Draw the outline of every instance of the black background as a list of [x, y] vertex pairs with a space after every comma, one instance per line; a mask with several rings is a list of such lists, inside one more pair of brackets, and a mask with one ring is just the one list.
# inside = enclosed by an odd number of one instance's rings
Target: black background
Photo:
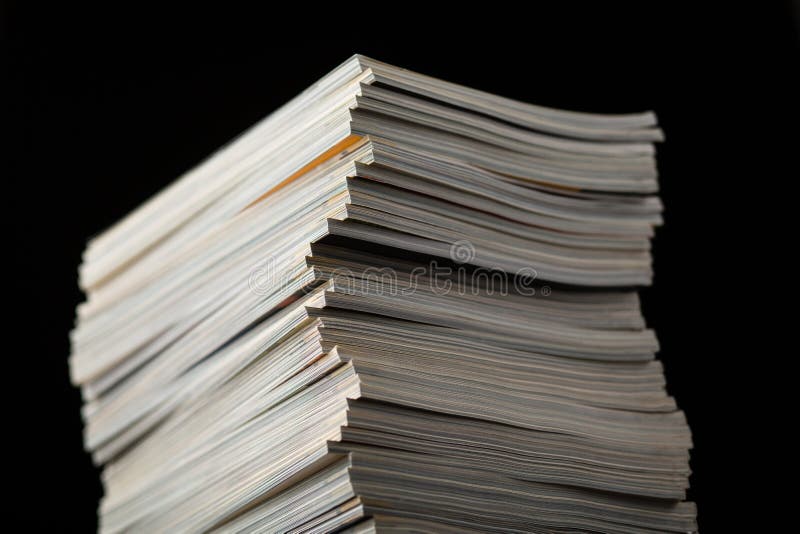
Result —
[[104, 229], [224, 143], [299, 92], [355, 52], [441, 78], [542, 105], [598, 112], [656, 111], [668, 140], [657, 148], [666, 221], [655, 241], [655, 285], [643, 291], [646, 317], [659, 336], [670, 389], [689, 418], [695, 441], [691, 498], [698, 501], [700, 528], [714, 530], [738, 500], [726, 500], [726, 488], [740, 495], [732, 475], [735, 464], [728, 457], [746, 402], [734, 389], [733, 368], [738, 367], [748, 336], [735, 316], [743, 309], [742, 256], [756, 246], [751, 222], [764, 207], [757, 192], [766, 179], [796, 179], [797, 172], [767, 170], [772, 157], [759, 160], [755, 143], [778, 135], [759, 123], [764, 117], [792, 122], [783, 98], [793, 90], [787, 75], [798, 68], [796, 12], [790, 4], [777, 4], [772, 12], [764, 10], [613, 12], [516, 13], [508, 7], [471, 16], [469, 26], [459, 17], [434, 22], [425, 10], [405, 12], [407, 19], [428, 22], [387, 30], [377, 16], [337, 14], [312, 27], [303, 18], [214, 12], [200, 25], [180, 17], [163, 20], [161, 12], [133, 18], [130, 13], [63, 12], [5, 4], [3, 11], [5, 170], [3, 180], [5, 227], [4, 261], [13, 271], [6, 278], [9, 310], [6, 383], [11, 396], [6, 406], [5, 443], [15, 446], [9, 457], [15, 501], [11, 510], [31, 526], [56, 531], [92, 531], [96, 525], [95, 507], [102, 491], [88, 455], [81, 449], [80, 393], [68, 383], [67, 359], [75, 306], [82, 298], [75, 275], [86, 239]]

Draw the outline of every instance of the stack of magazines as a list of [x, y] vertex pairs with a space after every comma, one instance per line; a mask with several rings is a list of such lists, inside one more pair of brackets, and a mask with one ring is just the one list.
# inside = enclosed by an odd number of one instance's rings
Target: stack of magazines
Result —
[[644, 324], [636, 288], [651, 283], [650, 239], [661, 218], [653, 143], [662, 139], [654, 114], [599, 115], [556, 110], [523, 103], [432, 78], [357, 55], [189, 172], [87, 245], [79, 280], [87, 295], [72, 335], [71, 373], [84, 395], [85, 444], [103, 470], [102, 532], [409, 532], [696, 531], [694, 503], [686, 502], [691, 435], [684, 416], [666, 390], [656, 337]]

